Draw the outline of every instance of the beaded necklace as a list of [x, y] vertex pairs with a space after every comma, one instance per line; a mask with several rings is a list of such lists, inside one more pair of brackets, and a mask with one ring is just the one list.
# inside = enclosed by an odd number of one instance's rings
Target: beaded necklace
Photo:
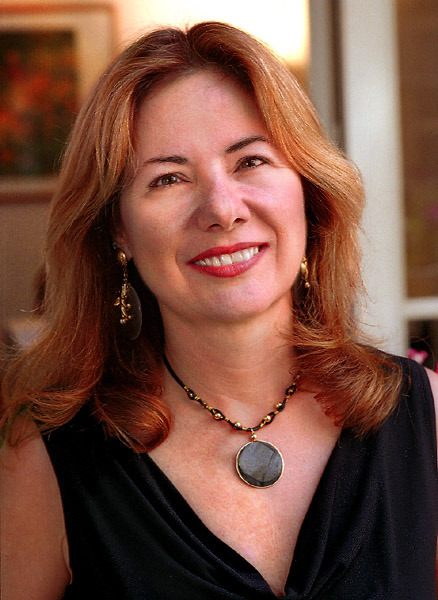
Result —
[[241, 447], [236, 456], [236, 469], [239, 476], [245, 483], [253, 487], [260, 488], [271, 487], [279, 480], [284, 470], [284, 460], [279, 450], [272, 444], [268, 442], [257, 440], [256, 432], [273, 422], [276, 416], [283, 411], [289, 399], [296, 392], [300, 373], [296, 376], [292, 384], [286, 389], [283, 401], [275, 405], [274, 410], [263, 417], [259, 424], [253, 427], [247, 427], [238, 422], [233, 422], [218, 409], [209, 405], [187, 386], [182, 381], [175, 373], [170, 365], [165, 354], [163, 360], [166, 367], [173, 378], [185, 391], [189, 399], [198, 402], [204, 409], [208, 410], [215, 420], [227, 422], [235, 430], [250, 433], [250, 442]]

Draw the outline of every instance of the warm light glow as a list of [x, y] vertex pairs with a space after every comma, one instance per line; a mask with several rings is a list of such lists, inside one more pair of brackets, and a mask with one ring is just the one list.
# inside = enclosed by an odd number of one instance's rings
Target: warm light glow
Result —
[[227, 22], [237, 26], [254, 35], [268, 44], [289, 63], [302, 68], [308, 64], [308, 39], [309, 33], [308, 0], [271, 0], [267, 2], [256, 0], [249, 2], [245, 0], [219, 0], [213, 3], [206, 0], [185, 0], [181, 3], [177, 0], [149, 0], [144, 6], [144, 16], [151, 25], [182, 25], [191, 24], [204, 20], [215, 20]]

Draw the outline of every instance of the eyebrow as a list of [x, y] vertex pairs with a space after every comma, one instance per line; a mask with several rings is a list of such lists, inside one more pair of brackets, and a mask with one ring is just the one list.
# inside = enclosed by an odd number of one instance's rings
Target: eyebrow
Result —
[[230, 146], [225, 150], [225, 154], [230, 154], [242, 149], [251, 144], [258, 142], [262, 142], [269, 143], [267, 139], [263, 136], [259, 135], [254, 135], [256, 136], [251, 136], [243, 138]]
[[[243, 138], [225, 149], [225, 154], [231, 154], [246, 147], [247, 146], [254, 143], [259, 142], [269, 143], [267, 139], [264, 136], [258, 135]], [[151, 164], [172, 163], [182, 165], [188, 164], [188, 159], [182, 156], [178, 155], [172, 155], [168, 156], [160, 156], [151, 158], [143, 162], [143, 166]]]
[[172, 155], [170, 156], [160, 156], [149, 159], [145, 161], [144, 161], [143, 165], [153, 164], [158, 163], [174, 163], [182, 165], [184, 165], [188, 163], [188, 159], [184, 157], [176, 155]]

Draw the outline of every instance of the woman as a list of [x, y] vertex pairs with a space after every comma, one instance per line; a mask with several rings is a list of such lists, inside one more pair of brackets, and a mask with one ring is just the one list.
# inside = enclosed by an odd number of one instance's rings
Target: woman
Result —
[[51, 213], [47, 242], [44, 311], [45, 330], [37, 344], [10, 367], [4, 379], [6, 448], [4, 452], [6, 598], [109, 598], [230, 598], [430, 599], [435, 597], [434, 567], [437, 532], [436, 434], [431, 384], [437, 393], [437, 378], [413, 363], [390, 357], [361, 343], [354, 307], [360, 286], [357, 232], [364, 194], [356, 169], [325, 139], [310, 103], [288, 72], [262, 44], [235, 28], [221, 23], [202, 23], [184, 32], [167, 28], [150, 33], [128, 48], [102, 76], [79, 116], [63, 164]]

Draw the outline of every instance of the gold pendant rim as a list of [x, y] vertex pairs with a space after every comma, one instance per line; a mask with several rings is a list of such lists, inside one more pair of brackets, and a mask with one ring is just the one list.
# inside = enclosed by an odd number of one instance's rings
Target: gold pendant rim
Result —
[[[256, 489], [266, 489], [271, 487], [275, 485], [281, 478], [283, 474], [284, 470], [284, 459], [282, 453], [273, 443], [262, 440], [253, 440], [243, 445], [239, 450], [236, 455], [235, 464], [237, 473], [241, 480], [247, 485]], [[272, 483], [264, 486], [255, 485], [246, 480], [242, 475], [239, 469], [239, 458], [243, 450], [250, 445], [256, 443], [260, 443], [264, 445], [268, 445], [276, 451], [280, 457], [281, 461], [281, 470], [280, 474], [276, 480]]]

